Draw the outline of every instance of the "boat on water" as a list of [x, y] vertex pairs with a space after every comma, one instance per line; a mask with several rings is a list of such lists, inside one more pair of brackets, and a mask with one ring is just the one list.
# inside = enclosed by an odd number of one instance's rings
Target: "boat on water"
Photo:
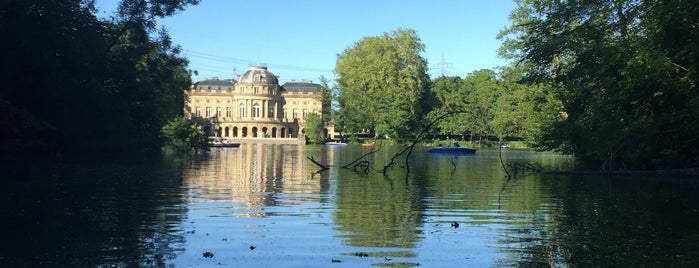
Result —
[[439, 146], [431, 148], [427, 151], [430, 153], [451, 154], [475, 154], [476, 150], [477, 149], [466, 147], [446, 147]]
[[332, 141], [330, 142], [326, 142], [325, 145], [328, 146], [347, 146], [347, 143], [345, 143]]
[[373, 147], [382, 146], [382, 144], [374, 142], [370, 143], [363, 143], [362, 146], [365, 147]]
[[240, 147], [241, 144], [239, 142], [223, 141], [212, 141], [214, 142], [209, 142], [209, 146], [211, 147], [215, 147], [219, 148], [224, 147], [235, 148]]

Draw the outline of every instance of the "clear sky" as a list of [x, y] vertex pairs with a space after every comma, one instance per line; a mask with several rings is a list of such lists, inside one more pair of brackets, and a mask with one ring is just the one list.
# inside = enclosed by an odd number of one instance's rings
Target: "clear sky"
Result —
[[[507, 18], [515, 6], [513, 0], [355, 0], [348, 1], [318, 0], [276, 0], [258, 1], [204, 0], [199, 5], [189, 6], [186, 10], [159, 22], [159, 26], [165, 27], [175, 43], [181, 46], [183, 56], [189, 59], [189, 69], [197, 70], [199, 74], [192, 78], [194, 82], [213, 77], [222, 79], [235, 78], [254, 64], [266, 64], [271, 72], [278, 76], [281, 84], [293, 80], [311, 80], [315, 82], [321, 75], [334, 80], [333, 72], [338, 54], [365, 37], [376, 36], [401, 28], [414, 29], [426, 48], [422, 56], [428, 61], [430, 75], [464, 76], [472, 71], [506, 65], [507, 61], [496, 57], [501, 41], [496, 39], [497, 33], [511, 23]], [[96, 0], [100, 15], [109, 15], [117, 5], [118, 0]]]

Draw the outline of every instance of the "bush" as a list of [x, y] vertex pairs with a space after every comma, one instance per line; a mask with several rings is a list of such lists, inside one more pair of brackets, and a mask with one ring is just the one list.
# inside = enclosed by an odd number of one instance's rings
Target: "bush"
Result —
[[202, 129], [198, 124], [181, 116], [179, 116], [169, 121], [161, 130], [161, 134], [164, 140], [164, 145], [177, 150], [186, 151], [198, 150], [207, 148], [207, 139]]

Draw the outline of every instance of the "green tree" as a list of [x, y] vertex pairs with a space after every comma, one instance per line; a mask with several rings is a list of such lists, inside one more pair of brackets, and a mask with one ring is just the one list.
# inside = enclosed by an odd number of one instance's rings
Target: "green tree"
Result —
[[[457, 76], [452, 77], [439, 77], [433, 80], [431, 90], [436, 102], [429, 114], [432, 116], [437, 116], [455, 111], [467, 111], [466, 102], [466, 95], [462, 88], [462, 79]], [[447, 117], [437, 123], [437, 127], [440, 134], [455, 135], [460, 135], [468, 132], [464, 114], [458, 114], [458, 115]]]
[[324, 76], [322, 74], [319, 79], [321, 85], [320, 92], [321, 97], [322, 109], [321, 116], [323, 123], [329, 123], [332, 119], [332, 108], [333, 96], [332, 87], [328, 84], [330, 84], [330, 80]]
[[207, 148], [207, 138], [201, 126], [192, 121], [187, 119], [182, 116], [177, 116], [166, 123], [161, 130], [161, 136], [163, 139], [165, 145], [179, 151], [190, 151], [203, 149]]
[[490, 135], [495, 134], [490, 124], [495, 118], [494, 104], [502, 92], [501, 85], [498, 79], [495, 71], [488, 69], [480, 69], [469, 74], [463, 80], [462, 85], [466, 103], [467, 111], [464, 122], [468, 131], [479, 138], [479, 142]]
[[309, 113], [306, 119], [305, 134], [306, 141], [310, 143], [322, 143], [327, 139], [323, 122], [321, 116], [315, 113]]
[[356, 132], [362, 129], [372, 129], [376, 136], [385, 135], [391, 138], [395, 138], [408, 134], [417, 126], [419, 121], [426, 114], [424, 102], [429, 91], [430, 82], [427, 72], [427, 61], [419, 55], [424, 51], [424, 47], [414, 30], [400, 28], [390, 33], [385, 33], [381, 36], [367, 37], [347, 48], [338, 57], [335, 70], [339, 92], [338, 101], [340, 111], [339, 116], [341, 124], [348, 130]]
[[[0, 139], [6, 144], [37, 144], [55, 150], [80, 152], [89, 151], [107, 152], [145, 148], [160, 147], [160, 128], [170, 119], [181, 112], [182, 90], [191, 84], [186, 67], [187, 61], [179, 56], [179, 48], [173, 46], [166, 32], [155, 30], [155, 19], [170, 15], [188, 5], [199, 2], [194, 0], [162, 1], [125, 0], [121, 3], [118, 16], [108, 21], [97, 19], [93, 1], [68, 0], [64, 1], [29, 0], [25, 1], [3, 1], [0, 5], [0, 34], [13, 37], [0, 43], [1, 66], [0, 79], [7, 82], [0, 93], [2, 109], [10, 112], [5, 130], [0, 131]], [[30, 123], [22, 123], [26, 118]]]
[[511, 15], [512, 25], [499, 36], [504, 39], [501, 55], [515, 59], [526, 68], [527, 79], [553, 90], [565, 118], [550, 129], [546, 137], [548, 146], [574, 153], [582, 162], [606, 169], [633, 168], [673, 168], [699, 165], [698, 148], [687, 144], [697, 144], [699, 91], [697, 87], [697, 65], [699, 28], [692, 26], [699, 23], [698, 17], [691, 14], [699, 8], [697, 1], [672, 0], [668, 1], [643, 1], [621, 0], [559, 2], [529, 0], [517, 1], [518, 7]]

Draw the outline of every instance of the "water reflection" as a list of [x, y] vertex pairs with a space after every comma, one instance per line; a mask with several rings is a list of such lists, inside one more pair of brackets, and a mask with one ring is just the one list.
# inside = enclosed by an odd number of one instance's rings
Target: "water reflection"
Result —
[[176, 159], [134, 159], [126, 161], [105, 160], [97, 162], [90, 160], [48, 160], [38, 157], [29, 161], [3, 161], [2, 169], [4, 186], [1, 193], [4, 231], [3, 240], [5, 245], [0, 256], [0, 267], [130, 267], [161, 266], [168, 263], [183, 251], [184, 236], [172, 228], [185, 220], [186, 210], [182, 205], [179, 189], [181, 162]]
[[[183, 178], [183, 186], [188, 189], [188, 201], [194, 203], [217, 202], [215, 203], [227, 202], [237, 204], [241, 206], [234, 215], [238, 217], [262, 217], [266, 215], [262, 210], [266, 207], [279, 205], [279, 202], [289, 201], [279, 197], [280, 194], [316, 194], [322, 191], [322, 180], [313, 177], [306, 167], [308, 163], [302, 146], [296, 145], [283, 145], [252, 143], [243, 145], [239, 148], [226, 148], [214, 149], [201, 161], [192, 162], [190, 167], [184, 170]], [[317, 202], [319, 198], [312, 198], [308, 200]]]
[[[326, 267], [330, 265], [355, 267], [382, 266], [403, 267], [421, 265], [437, 267], [542, 266], [669, 266], [692, 267], [699, 263], [699, 233], [695, 230], [699, 223], [697, 184], [695, 180], [555, 176], [527, 173], [508, 179], [501, 167], [498, 151], [483, 150], [472, 156], [444, 156], [415, 152], [410, 160], [410, 174], [401, 162], [385, 176], [380, 171], [399, 148], [388, 146], [367, 157], [372, 172], [366, 173], [339, 168], [371, 149], [358, 146], [337, 147], [258, 144], [245, 144], [239, 148], [217, 149], [192, 159], [170, 158], [149, 161], [111, 162], [43, 162], [4, 163], [3, 175], [7, 182], [1, 192], [7, 241], [13, 241], [0, 257], [1, 267], [94, 267], [233, 266]], [[557, 154], [509, 151], [503, 154], [505, 164], [515, 162], [534, 163], [550, 170], [570, 168], [571, 158]], [[320, 172], [306, 157], [331, 166], [330, 170]]]

